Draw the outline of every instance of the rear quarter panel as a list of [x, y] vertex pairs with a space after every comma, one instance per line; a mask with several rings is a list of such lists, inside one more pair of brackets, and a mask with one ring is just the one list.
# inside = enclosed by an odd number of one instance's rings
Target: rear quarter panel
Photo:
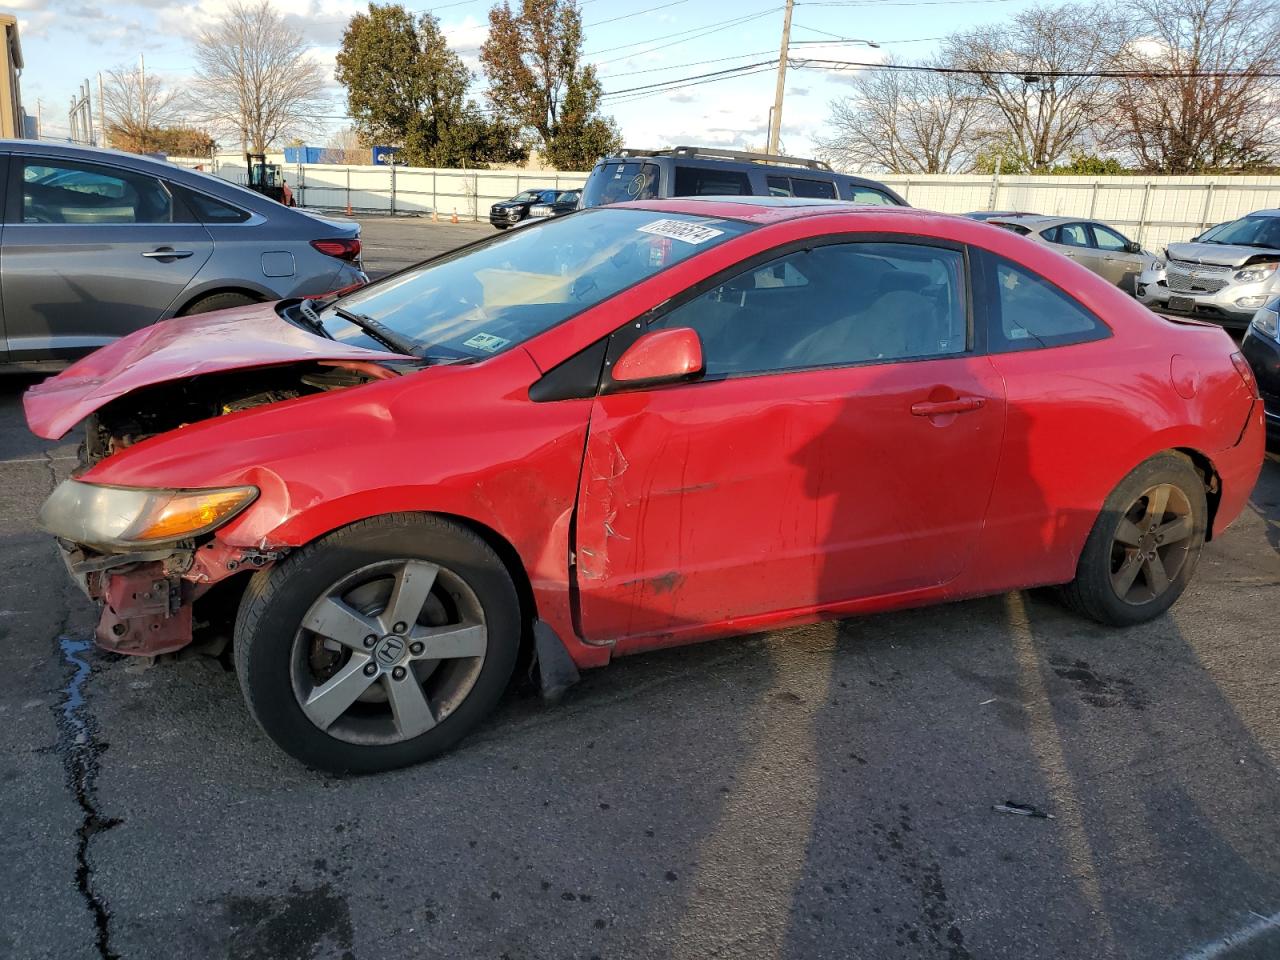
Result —
[[[1238, 446], [1252, 417], [1252, 395], [1229, 359], [1236, 346], [1222, 330], [1206, 325], [1179, 325], [1164, 320], [1076, 262], [1054, 253], [1051, 247], [1008, 235], [981, 244], [1050, 278], [1110, 326], [1112, 337], [1091, 343], [993, 355], [993, 363], [1005, 378], [1008, 404], [1004, 447], [976, 565], [956, 590], [973, 593], [1072, 580], [1082, 547], [1107, 496], [1136, 465], [1163, 451], [1178, 449], [1203, 454], [1221, 474], [1224, 490], [1213, 531], [1220, 531], [1240, 510], [1239, 488], [1254, 481], [1233, 469], [1228, 492], [1224, 466], [1252, 456]], [[1177, 370], [1182, 390], [1173, 382]]]

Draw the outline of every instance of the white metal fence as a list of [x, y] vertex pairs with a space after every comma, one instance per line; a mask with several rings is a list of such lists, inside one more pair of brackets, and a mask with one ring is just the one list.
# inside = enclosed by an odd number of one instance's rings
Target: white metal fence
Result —
[[[1159, 249], [1169, 242], [1184, 241], [1208, 227], [1259, 209], [1280, 207], [1280, 177], [1248, 176], [1233, 177], [1021, 176], [869, 174], [899, 192], [912, 206], [951, 213], [985, 210], [1007, 210], [1096, 219], [1112, 225], [1150, 249]], [[467, 220], [487, 218], [488, 206], [530, 188], [572, 189], [581, 186], [589, 175], [584, 172], [546, 172], [304, 164], [286, 164], [282, 168], [299, 205], [321, 209], [360, 212], [437, 214]], [[243, 185], [247, 171], [242, 157], [231, 155], [210, 159], [173, 159], [182, 166], [201, 168]], [[267, 159], [281, 163], [282, 154]]]
[[1225, 177], [1039, 176], [906, 175], [872, 175], [901, 194], [912, 206], [952, 213], [985, 210], [1020, 211], [1094, 219], [1110, 224], [1150, 249], [1159, 249], [1169, 242], [1186, 241], [1208, 227], [1259, 209], [1280, 207], [1280, 178], [1256, 176]]
[[[513, 197], [525, 189], [546, 188], [565, 190], [581, 187], [589, 174], [584, 172], [536, 172], [520, 170], [467, 170], [452, 168], [417, 168], [369, 165], [283, 164], [281, 168], [299, 206], [356, 213], [437, 214], [443, 219], [456, 215], [463, 220], [487, 219], [489, 205]], [[171, 158], [171, 162], [190, 168], [198, 167], [242, 186], [246, 183], [247, 169], [242, 158], [204, 160]]]

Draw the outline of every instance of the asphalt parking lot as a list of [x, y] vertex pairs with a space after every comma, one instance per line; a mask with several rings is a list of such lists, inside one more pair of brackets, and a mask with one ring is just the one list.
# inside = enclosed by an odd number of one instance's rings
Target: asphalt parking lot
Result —
[[[236, 678], [215, 660], [194, 655], [151, 665], [99, 652], [88, 643], [95, 617], [32, 520], [42, 500], [73, 465], [77, 437], [49, 444], [26, 433], [19, 398], [29, 379], [0, 380], [0, 726], [0, 958], [221, 957], [250, 960], [318, 958], [722, 958], [1275, 960], [1280, 948], [1280, 460], [1270, 458], [1244, 516], [1205, 552], [1195, 585], [1167, 617], [1123, 633], [1081, 622], [1038, 591], [792, 630], [632, 658], [590, 674], [556, 707], [516, 693], [478, 735], [438, 762], [384, 776], [341, 779], [309, 772], [273, 748], [244, 711]], [[377, 274], [493, 231], [489, 226], [381, 220], [365, 223], [366, 262]], [[1045, 818], [994, 811], [1005, 800], [1037, 808]]]

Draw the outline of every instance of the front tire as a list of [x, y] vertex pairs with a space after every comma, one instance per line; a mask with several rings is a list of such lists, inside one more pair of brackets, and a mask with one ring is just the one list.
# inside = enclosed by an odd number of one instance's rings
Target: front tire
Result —
[[275, 567], [255, 574], [242, 601], [235, 629], [235, 662], [245, 700], [253, 717], [276, 745], [309, 766], [337, 773], [372, 773], [415, 764], [447, 750], [478, 725], [499, 701], [514, 669], [521, 632], [520, 605], [510, 577], [496, 553], [472, 531], [436, 516], [398, 513], [357, 522], [293, 553]]
[[1121, 482], [1105, 503], [1082, 550], [1075, 579], [1064, 588], [1065, 599], [1077, 612], [1106, 625], [1129, 626], [1149, 621], [1166, 612], [1186, 589], [1195, 570], [1206, 536], [1208, 512], [1204, 482], [1187, 459], [1174, 453], [1163, 453], [1142, 463]]

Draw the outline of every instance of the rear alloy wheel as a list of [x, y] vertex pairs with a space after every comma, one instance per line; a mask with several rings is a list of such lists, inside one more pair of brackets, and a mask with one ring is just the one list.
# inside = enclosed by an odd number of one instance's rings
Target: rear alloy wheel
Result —
[[419, 762], [448, 748], [481, 721], [500, 697], [513, 670], [520, 634], [519, 604], [506, 569], [485, 542], [468, 530], [436, 517], [398, 514], [357, 523], [291, 555], [275, 569], [257, 573], [245, 595], [236, 629], [236, 662], [246, 699], [256, 719], [279, 746], [308, 765], [336, 772], [373, 772]]
[[1149, 621], [1166, 611], [1184, 591], [1194, 571], [1206, 536], [1207, 506], [1204, 483], [1186, 459], [1175, 454], [1162, 454], [1140, 465], [1113, 492], [1096, 521], [1079, 561], [1076, 580], [1064, 589], [1069, 602], [1082, 613], [1100, 622], [1124, 626]]

